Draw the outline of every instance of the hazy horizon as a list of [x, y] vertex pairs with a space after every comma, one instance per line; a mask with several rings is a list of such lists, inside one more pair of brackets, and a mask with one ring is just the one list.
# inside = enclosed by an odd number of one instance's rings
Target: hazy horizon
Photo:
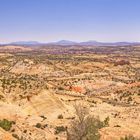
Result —
[[62, 40], [70, 40], [78, 42], [82, 42], [90, 40], [93, 40], [101, 42], [140, 42], [140, 17], [139, 19], [140, 11], [140, 0], [19, 0], [1, 0], [0, 7], [0, 15], [1, 19], [0, 26], [0, 31], [1, 35], [0, 38], [0, 43], [7, 43], [19, 41], [33, 41], [44, 42], [44, 43], [48, 42], [52, 42]]
[[44, 42], [39, 41], [35, 40], [19, 40], [11, 42], [0, 42], [1, 45], [7, 44], [11, 44], [18, 43], [16, 44], [21, 43], [21, 44], [24, 43], [22, 44], [26, 43], [29, 44], [27, 43], [32, 43], [30, 44], [35, 43], [42, 43], [42, 44], [57, 43], [63, 41], [69, 41], [75, 43], [93, 42], [102, 43], [124, 43], [122, 42], [127, 43], [140, 43], [140, 41], [105, 41], [91, 40], [80, 41], [66, 40], [61, 39], [61, 40], [48, 41]]

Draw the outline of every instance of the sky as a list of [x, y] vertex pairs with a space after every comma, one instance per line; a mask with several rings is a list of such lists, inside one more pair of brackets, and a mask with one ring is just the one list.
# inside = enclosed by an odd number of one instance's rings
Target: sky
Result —
[[130, 41], [128, 42], [135, 41], [140, 41], [140, 0], [0, 0], [0, 43], [5, 43], [19, 41], [31, 41], [48, 42], [62, 40], [82, 41], [93, 40], [105, 42]]

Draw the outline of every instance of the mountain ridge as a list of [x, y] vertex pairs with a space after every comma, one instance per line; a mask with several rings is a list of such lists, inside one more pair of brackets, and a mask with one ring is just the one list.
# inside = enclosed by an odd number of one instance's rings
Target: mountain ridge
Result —
[[67, 40], [61, 40], [54, 42], [50, 42], [44, 43], [36, 41], [21, 41], [13, 42], [5, 44], [0, 44], [3, 45], [21, 45], [26, 46], [30, 45], [28, 46], [32, 45], [30, 46], [46, 45], [60, 45], [64, 46], [73, 45], [80, 45], [91, 46], [89, 45], [94, 46], [121, 46], [136, 45], [140, 45], [140, 42], [101, 42], [93, 40], [86, 41], [82, 42], [79, 42]]

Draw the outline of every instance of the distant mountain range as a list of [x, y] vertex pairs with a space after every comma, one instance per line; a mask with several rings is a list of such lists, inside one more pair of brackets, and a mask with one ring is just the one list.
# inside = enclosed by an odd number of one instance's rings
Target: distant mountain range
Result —
[[57, 42], [42, 43], [35, 41], [22, 41], [14, 42], [7, 44], [3, 44], [6, 45], [17, 45], [32, 46], [47, 45], [61, 45], [65, 46], [72, 45], [82, 45], [87, 46], [85, 45], [90, 46], [121, 46], [136, 45], [140, 45], [140, 42], [112, 42], [114, 43], [106, 42], [91, 41], [93, 40], [89, 41], [83, 42], [77, 42], [66, 40], [61, 40]]
[[66, 40], [61, 40], [57, 42], [52, 42], [47, 44], [61, 45], [75, 45], [79, 43], [77, 42]]
[[91, 41], [93, 40], [89, 41], [83, 42], [75, 42], [67, 40], [61, 40], [61, 41], [49, 43], [49, 44], [60, 45], [86, 45], [90, 46], [88, 45], [95, 46], [121, 46], [136, 45], [140, 45], [140, 42], [112, 42], [114, 43], [106, 42], [105, 42]]
[[35, 41], [20, 41], [16, 42], [12, 42], [9, 44], [18, 45], [37, 45], [42, 44], [42, 43]]

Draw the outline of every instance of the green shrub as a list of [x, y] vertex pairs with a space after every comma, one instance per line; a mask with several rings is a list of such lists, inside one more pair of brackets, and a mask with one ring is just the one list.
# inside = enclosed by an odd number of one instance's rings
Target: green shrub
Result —
[[116, 125], [113, 127], [122, 127], [120, 125]]
[[58, 134], [67, 130], [66, 129], [64, 126], [58, 126], [54, 129], [56, 129], [55, 132], [55, 134]]
[[75, 107], [75, 113], [76, 117], [71, 123], [70, 127], [67, 129], [66, 130], [67, 134], [67, 138], [70, 140], [98, 140], [100, 139], [100, 135], [99, 131], [100, 129], [109, 125], [109, 117], [107, 117], [104, 121], [100, 121], [99, 117], [95, 117], [92, 115], [90, 115], [89, 109], [84, 107], [84, 106], [80, 104], [78, 105], [73, 106]]
[[24, 130], [23, 133], [27, 133], [27, 130]]
[[45, 120], [47, 119], [48, 118], [42, 115], [40, 117], [44, 120]]
[[63, 119], [63, 115], [61, 113], [59, 116], [58, 114], [58, 119]]
[[58, 90], [64, 90], [64, 88], [62, 87], [58, 87]]
[[140, 140], [140, 138], [137, 138], [131, 135], [127, 136], [124, 136], [126, 137], [119, 139], [122, 140]]
[[104, 127], [108, 127], [109, 125], [109, 120], [110, 120], [108, 116], [107, 119], [106, 117], [104, 121], [103, 124], [104, 122]]
[[39, 123], [38, 122], [35, 126], [38, 128], [41, 128], [43, 126]]
[[131, 102], [133, 100], [131, 96], [128, 98], [128, 102]]
[[7, 119], [2, 119], [4, 120], [0, 120], [0, 127], [7, 131], [9, 131], [11, 129], [12, 125], [12, 124], [16, 123], [12, 121], [8, 121]]
[[19, 136], [16, 134], [12, 134], [12, 136], [18, 140], [20, 140]]

